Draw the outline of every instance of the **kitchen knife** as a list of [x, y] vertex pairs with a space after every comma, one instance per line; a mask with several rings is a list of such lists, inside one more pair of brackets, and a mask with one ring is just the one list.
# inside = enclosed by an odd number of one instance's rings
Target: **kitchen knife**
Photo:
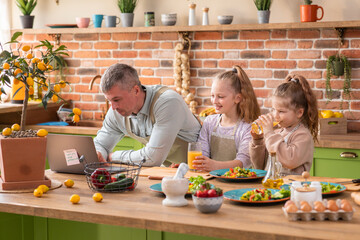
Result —
[[360, 179], [354, 179], [350, 181], [337, 182], [337, 184], [351, 183], [360, 183]]

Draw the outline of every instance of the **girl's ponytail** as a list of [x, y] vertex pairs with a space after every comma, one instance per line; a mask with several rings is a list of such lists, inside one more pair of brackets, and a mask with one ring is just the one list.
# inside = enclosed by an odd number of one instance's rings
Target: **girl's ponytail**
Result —
[[[289, 90], [287, 95], [284, 91], [282, 95], [291, 98], [291, 104], [297, 108], [304, 108], [304, 113], [302, 118], [302, 122], [307, 125], [314, 139], [317, 140], [318, 130], [318, 110], [317, 101], [316, 97], [311, 88], [307, 80], [303, 76], [299, 75], [288, 75], [285, 80], [285, 84], [290, 86], [283, 89]], [[278, 94], [280, 93], [279, 88], [281, 89], [280, 85], [277, 90]], [[299, 93], [300, 89], [303, 94]]]
[[238, 112], [240, 116], [245, 122], [250, 123], [256, 120], [260, 115], [260, 108], [258, 104], [256, 96], [250, 80], [245, 72], [240, 66], [236, 65], [232, 67], [235, 69], [233, 71], [237, 73], [238, 79], [240, 83], [240, 92], [242, 96], [242, 101], [239, 103], [238, 108]]

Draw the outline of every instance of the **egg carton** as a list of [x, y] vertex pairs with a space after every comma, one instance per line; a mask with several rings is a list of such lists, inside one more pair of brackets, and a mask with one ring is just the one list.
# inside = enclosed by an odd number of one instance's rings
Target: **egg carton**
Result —
[[[284, 206], [282, 209], [285, 215], [288, 219], [290, 221], [299, 221], [297, 220], [308, 221], [312, 220], [321, 221], [328, 220], [333, 221], [337, 221], [341, 219], [346, 221], [350, 221], [352, 218], [355, 211], [356, 210], [352, 207], [353, 210], [350, 212], [345, 212], [344, 210], [340, 209], [340, 204], [341, 200], [337, 198], [336, 203], [338, 205], [339, 209], [338, 211], [331, 211], [327, 209], [323, 212], [318, 212], [313, 209], [309, 212], [305, 212], [301, 210], [296, 211], [298, 212], [292, 213], [288, 213]], [[327, 199], [323, 200], [324, 206], [327, 206]]]

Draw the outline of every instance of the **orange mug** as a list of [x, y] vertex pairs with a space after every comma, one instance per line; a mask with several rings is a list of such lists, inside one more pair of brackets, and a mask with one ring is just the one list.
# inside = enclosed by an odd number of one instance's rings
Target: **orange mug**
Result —
[[[317, 5], [301, 5], [300, 8], [300, 12], [301, 22], [315, 22], [322, 19], [324, 15], [324, 11], [322, 7]], [[318, 9], [322, 10], [321, 11], [321, 17], [319, 18], [317, 17]]]

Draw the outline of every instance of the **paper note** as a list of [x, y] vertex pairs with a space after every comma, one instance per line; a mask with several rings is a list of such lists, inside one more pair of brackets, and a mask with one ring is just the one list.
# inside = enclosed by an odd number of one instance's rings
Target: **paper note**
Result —
[[79, 164], [80, 164], [79, 158], [76, 149], [68, 149], [63, 151], [64, 153], [67, 165], [68, 166]]

